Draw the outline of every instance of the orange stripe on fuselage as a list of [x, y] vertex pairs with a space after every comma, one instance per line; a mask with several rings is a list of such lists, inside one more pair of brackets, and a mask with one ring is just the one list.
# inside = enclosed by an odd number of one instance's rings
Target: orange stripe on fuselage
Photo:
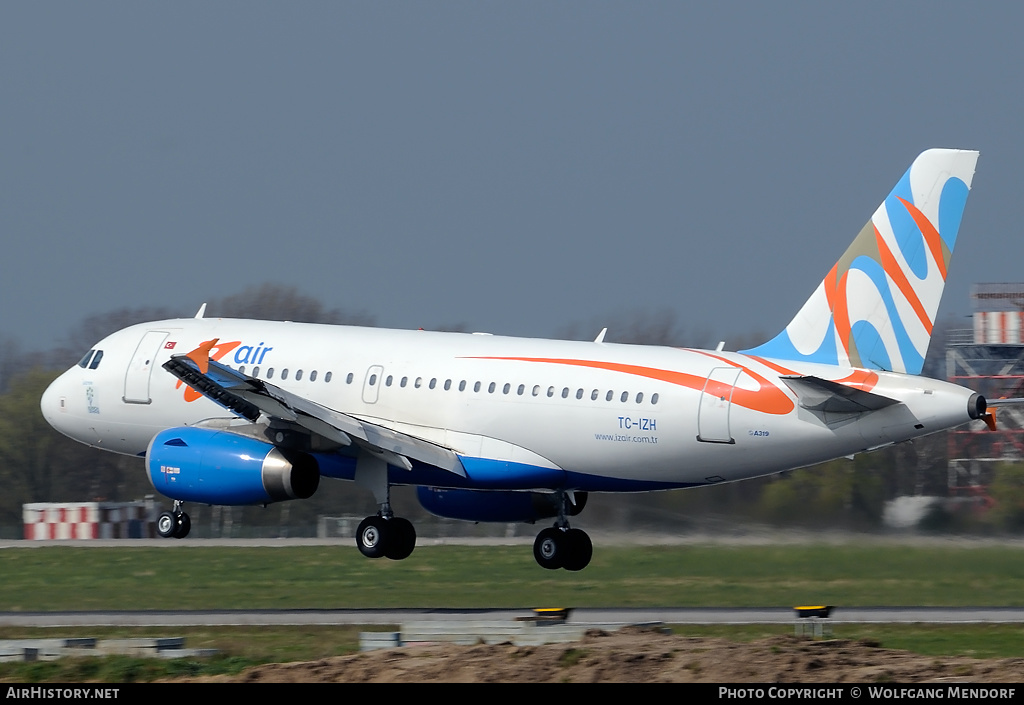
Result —
[[[854, 368], [850, 374], [843, 378], [832, 381], [869, 392], [874, 389], [879, 380], [878, 374], [873, 371], [859, 368]], [[802, 373], [792, 370], [757, 356], [752, 356], [748, 355], [747, 357], [780, 373], [785, 375], [802, 376]]]
[[833, 381], [847, 386], [858, 388], [864, 391], [870, 392], [877, 386], [879, 379], [878, 374], [873, 371], [859, 368], [853, 370], [851, 374], [844, 378]]
[[642, 366], [590, 360], [550, 358], [510, 357], [477, 357], [471, 359], [482, 359], [533, 362], [574, 366], [618, 372], [666, 382], [703, 392], [706, 385], [708, 393], [717, 396], [728, 396], [731, 389], [732, 403], [755, 411], [776, 415], [785, 415], [795, 408], [793, 401], [779, 388], [762, 376], [743, 366], [707, 353], [702, 353], [723, 361], [742, 370], [759, 383], [759, 390], [753, 391], [711, 380], [699, 375]]

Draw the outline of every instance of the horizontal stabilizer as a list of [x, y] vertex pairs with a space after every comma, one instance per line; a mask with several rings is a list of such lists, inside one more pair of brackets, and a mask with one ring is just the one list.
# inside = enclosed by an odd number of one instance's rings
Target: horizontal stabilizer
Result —
[[812, 411], [835, 413], [861, 413], [878, 410], [901, 402], [890, 398], [814, 376], [782, 376], [783, 380], [797, 396], [802, 407]]
[[344, 446], [353, 444], [368, 452], [381, 457], [390, 464], [408, 470], [412, 468], [410, 458], [465, 477], [465, 471], [457, 455], [451, 450], [431, 442], [335, 411], [261, 380], [246, 375], [213, 360], [206, 361], [207, 371], [200, 371], [200, 363], [188, 355], [175, 355], [163, 365], [164, 369], [203, 395], [239, 416], [254, 422], [261, 414], [296, 424], [317, 435]]

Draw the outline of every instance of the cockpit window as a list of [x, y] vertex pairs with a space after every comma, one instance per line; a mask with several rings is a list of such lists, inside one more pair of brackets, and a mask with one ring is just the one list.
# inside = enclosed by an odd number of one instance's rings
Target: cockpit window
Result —
[[103, 355], [103, 351], [101, 350], [92, 349], [85, 354], [78, 364], [78, 366], [84, 369], [89, 368], [87, 369], [95, 370], [99, 365]]

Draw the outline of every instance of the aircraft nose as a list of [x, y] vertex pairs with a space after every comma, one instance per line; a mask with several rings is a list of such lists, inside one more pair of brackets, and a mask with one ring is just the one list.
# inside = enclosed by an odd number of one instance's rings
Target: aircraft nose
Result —
[[40, 401], [40, 408], [45, 420], [58, 431], [62, 431], [61, 424], [62, 418], [67, 412], [67, 373], [64, 373], [51, 383], [42, 394]]

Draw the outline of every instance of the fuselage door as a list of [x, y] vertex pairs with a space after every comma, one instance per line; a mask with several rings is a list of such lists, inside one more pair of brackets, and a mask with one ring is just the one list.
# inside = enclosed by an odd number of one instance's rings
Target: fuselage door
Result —
[[380, 387], [382, 383], [382, 379], [383, 367], [379, 365], [373, 365], [368, 370], [364, 382], [362, 398], [365, 403], [369, 404], [373, 404], [377, 402]]
[[150, 382], [153, 365], [168, 335], [168, 331], [147, 331], [138, 345], [130, 362], [126, 373], [123, 399], [124, 403], [147, 404], [151, 403], [150, 392]]
[[705, 383], [698, 413], [698, 440], [703, 442], [718, 443], [735, 443], [731, 435], [729, 418], [734, 387], [741, 370], [735, 367], [721, 367], [712, 369]]

